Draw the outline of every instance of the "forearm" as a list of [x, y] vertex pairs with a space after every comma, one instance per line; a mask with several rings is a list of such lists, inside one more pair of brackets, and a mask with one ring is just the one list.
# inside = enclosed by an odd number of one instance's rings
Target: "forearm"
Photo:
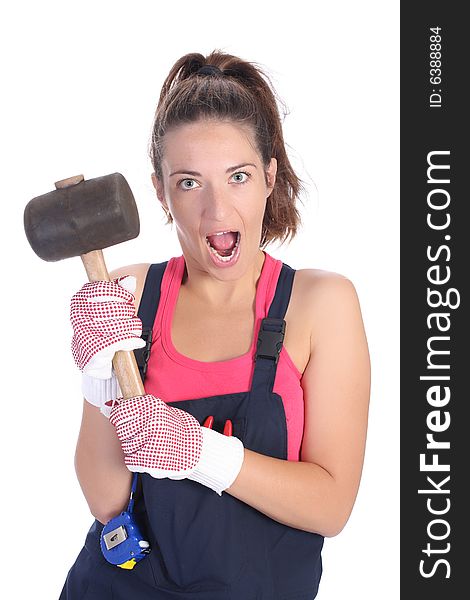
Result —
[[245, 449], [242, 469], [233, 484], [225, 491], [275, 520], [286, 525], [330, 537], [336, 535], [344, 527], [350, 512], [350, 508], [333, 477], [323, 468], [313, 463], [288, 461], [270, 457]]
[[75, 454], [75, 468], [80, 485], [91, 512], [100, 522], [105, 523], [124, 509], [129, 501], [132, 474], [125, 465], [122, 449], [114, 428], [96, 407], [90, 405], [85, 401], [82, 421]]

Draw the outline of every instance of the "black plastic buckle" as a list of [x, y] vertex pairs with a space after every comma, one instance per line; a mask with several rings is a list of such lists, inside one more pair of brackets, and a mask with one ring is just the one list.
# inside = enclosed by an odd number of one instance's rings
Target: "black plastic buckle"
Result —
[[262, 358], [273, 359], [276, 365], [279, 359], [279, 355], [281, 351], [285, 333], [286, 324], [285, 320], [272, 318], [264, 318], [261, 322], [261, 324], [258, 336], [257, 349], [255, 360]]
[[152, 342], [152, 328], [145, 327], [143, 328], [141, 337], [145, 340], [146, 344], [143, 348], [139, 348], [134, 350], [135, 359], [143, 382], [146, 375], [148, 362], [149, 360]]

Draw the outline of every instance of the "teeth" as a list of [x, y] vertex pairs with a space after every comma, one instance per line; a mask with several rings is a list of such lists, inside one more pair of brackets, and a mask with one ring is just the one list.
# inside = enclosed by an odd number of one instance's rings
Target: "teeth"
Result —
[[[237, 236], [237, 240], [232, 252], [229, 256], [222, 256], [211, 246], [209, 242], [206, 237], [206, 242], [210, 250], [217, 258], [219, 260], [222, 262], [229, 262], [233, 257], [239, 245], [240, 238], [240, 234], [238, 231]], [[226, 232], [221, 232], [213, 235], [221, 235], [224, 233], [228, 233]]]
[[[209, 234], [212, 236], [218, 236], [223, 235], [227, 233], [229, 233], [233, 230], [228, 230], [226, 231], [218, 232], [214, 234]], [[239, 234], [240, 233], [236, 234], [239, 235]]]

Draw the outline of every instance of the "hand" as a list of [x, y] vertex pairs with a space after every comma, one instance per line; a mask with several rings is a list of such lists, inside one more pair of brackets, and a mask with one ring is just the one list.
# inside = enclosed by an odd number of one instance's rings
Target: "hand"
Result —
[[76, 365], [85, 373], [99, 379], [110, 379], [112, 375], [112, 360], [116, 351], [121, 350], [131, 350], [145, 346], [145, 341], [140, 337], [142, 333], [142, 324], [140, 320], [135, 314], [134, 298], [133, 293], [136, 281], [134, 277], [126, 276], [110, 281], [98, 281], [86, 284], [71, 298], [70, 313], [70, 318], [73, 329], [72, 346], [72, 352]]
[[219, 495], [232, 484], [241, 469], [244, 457], [244, 446], [238, 438], [224, 435], [203, 426], [188, 412], [169, 406], [159, 398], [148, 394], [131, 398], [114, 405], [110, 414], [110, 422], [114, 425], [125, 456], [125, 464], [131, 472], [145, 472], [156, 478], [189, 479], [196, 481], [216, 491]]
[[202, 433], [200, 423], [188, 412], [168, 406], [160, 399], [150, 394], [131, 398], [120, 402], [112, 408], [109, 421], [114, 425], [125, 456], [125, 463], [130, 471], [147, 472], [156, 478], [170, 477], [180, 479], [187, 477], [200, 459], [202, 446]]

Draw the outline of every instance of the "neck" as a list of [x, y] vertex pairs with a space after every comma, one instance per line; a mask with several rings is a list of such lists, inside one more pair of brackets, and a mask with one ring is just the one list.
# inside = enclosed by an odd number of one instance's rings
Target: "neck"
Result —
[[252, 302], [256, 293], [256, 287], [264, 264], [265, 256], [263, 251], [259, 250], [254, 260], [243, 274], [237, 280], [220, 280], [213, 277], [208, 273], [199, 269], [197, 265], [193, 265], [185, 259], [185, 271], [182, 282], [182, 287], [186, 293], [196, 298], [201, 302], [207, 305], [208, 309], [214, 310], [220, 308], [225, 311], [230, 310], [230, 306], [238, 307], [243, 304], [248, 302]]

